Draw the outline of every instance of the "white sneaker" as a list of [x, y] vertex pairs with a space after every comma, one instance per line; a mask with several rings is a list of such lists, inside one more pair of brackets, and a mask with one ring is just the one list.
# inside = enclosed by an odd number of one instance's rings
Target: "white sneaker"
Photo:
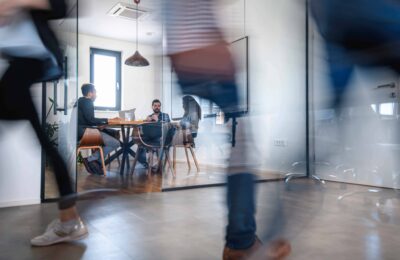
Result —
[[80, 219], [79, 220], [75, 220], [64, 223], [60, 222], [60, 220], [55, 220], [50, 223], [47, 228], [44, 234], [34, 238], [31, 241], [31, 245], [36, 246], [49, 246], [57, 243], [74, 241], [82, 239], [88, 236], [88, 230]]

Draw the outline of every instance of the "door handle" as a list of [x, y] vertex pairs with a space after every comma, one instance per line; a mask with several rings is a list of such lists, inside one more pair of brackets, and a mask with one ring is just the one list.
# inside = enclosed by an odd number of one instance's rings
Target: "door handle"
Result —
[[395, 88], [396, 86], [396, 84], [394, 83], [387, 83], [389, 84], [385, 84], [377, 86], [376, 89], [391, 88]]

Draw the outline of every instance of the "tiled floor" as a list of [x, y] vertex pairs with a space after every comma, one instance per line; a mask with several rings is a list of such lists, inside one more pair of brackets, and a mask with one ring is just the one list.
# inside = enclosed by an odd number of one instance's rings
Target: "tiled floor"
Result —
[[[86, 240], [70, 244], [63, 244], [46, 248], [30, 248], [29, 239], [43, 231], [46, 225], [56, 214], [56, 206], [51, 204], [32, 206], [0, 209], [0, 259], [152, 259], [221, 259], [225, 222], [224, 187], [210, 188], [171, 192], [110, 196], [104, 199], [79, 201], [79, 208], [89, 227], [90, 235]], [[283, 233], [292, 242], [293, 253], [290, 259], [333, 259], [399, 259], [400, 251], [400, 205], [397, 193], [391, 190], [383, 190], [377, 193], [363, 193], [368, 187], [328, 183], [324, 188], [306, 180], [295, 180], [288, 186], [284, 186], [282, 182], [273, 182], [258, 184], [257, 217], [259, 236], [264, 237], [267, 227], [276, 226], [280, 223], [285, 223]], [[281, 205], [282, 212], [274, 222], [270, 224], [271, 214], [277, 210]], [[338, 196], [351, 191], [361, 191], [339, 201]]]

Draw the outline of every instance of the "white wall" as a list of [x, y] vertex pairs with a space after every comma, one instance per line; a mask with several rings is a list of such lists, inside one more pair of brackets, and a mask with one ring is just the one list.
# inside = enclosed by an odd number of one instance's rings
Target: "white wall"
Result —
[[[254, 134], [262, 162], [262, 168], [272, 170], [287, 171], [293, 162], [305, 160], [306, 121], [305, 104], [306, 90], [305, 86], [306, 66], [305, 60], [306, 38], [306, 28], [305, 1], [289, 0], [276, 1], [272, 0], [246, 0], [246, 33], [249, 37], [249, 53], [250, 107], [255, 120], [253, 120]], [[274, 140], [285, 140], [285, 146], [274, 146]]]
[[[40, 190], [41, 168], [41, 149], [36, 137], [28, 121], [10, 122], [0, 120], [0, 207], [35, 204], [40, 203]], [[41, 98], [39, 88], [33, 88], [32, 94], [35, 101]], [[0, 78], [6, 66], [0, 59]]]
[[[122, 55], [122, 110], [127, 109], [136, 108], [136, 116], [142, 118], [151, 113], [151, 101], [156, 98], [161, 99], [161, 58], [156, 56], [156, 49], [152, 46], [140, 44], [139, 49], [140, 53], [149, 60], [151, 66], [145, 67], [132, 67], [124, 65], [125, 60], [135, 52], [135, 43], [81, 34], [79, 36], [79, 86], [90, 81], [90, 47], [105, 49], [115, 51], [120, 51]], [[117, 116], [117, 113], [97, 112], [97, 116], [102, 117], [112, 117]]]

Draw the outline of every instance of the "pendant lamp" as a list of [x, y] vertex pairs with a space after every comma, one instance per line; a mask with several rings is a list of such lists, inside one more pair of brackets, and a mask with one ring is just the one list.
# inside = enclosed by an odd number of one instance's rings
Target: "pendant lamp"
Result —
[[134, 1], [136, 4], [137, 19], [136, 20], [136, 52], [125, 61], [125, 65], [139, 67], [149, 66], [149, 61], [140, 54], [138, 50], [138, 5], [140, 2], [140, 0], [134, 0]]

